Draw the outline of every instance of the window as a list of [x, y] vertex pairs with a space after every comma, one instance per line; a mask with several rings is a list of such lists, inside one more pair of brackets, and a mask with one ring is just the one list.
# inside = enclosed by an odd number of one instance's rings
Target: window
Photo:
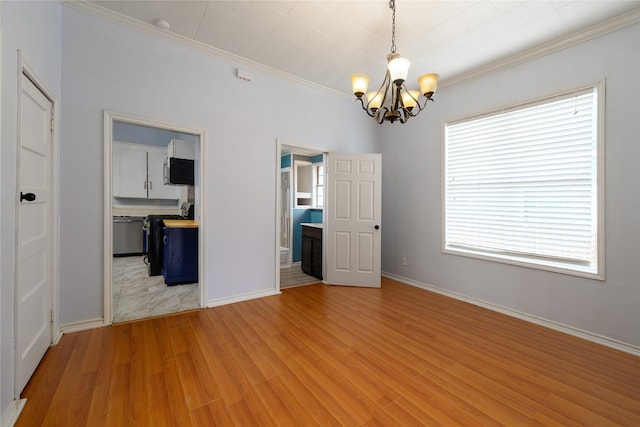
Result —
[[600, 133], [602, 115], [598, 100], [604, 89], [600, 86], [577, 91], [477, 117], [445, 124], [444, 159], [444, 199], [443, 252], [459, 254], [603, 279], [603, 170], [603, 142]]
[[324, 195], [324, 165], [321, 164], [314, 167], [315, 197], [315, 207], [323, 207]]

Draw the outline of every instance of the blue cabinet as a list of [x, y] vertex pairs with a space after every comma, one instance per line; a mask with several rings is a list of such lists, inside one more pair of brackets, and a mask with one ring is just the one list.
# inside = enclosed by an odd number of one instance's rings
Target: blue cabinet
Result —
[[164, 244], [162, 274], [167, 285], [194, 283], [198, 282], [198, 228], [192, 228], [166, 227], [164, 231]]

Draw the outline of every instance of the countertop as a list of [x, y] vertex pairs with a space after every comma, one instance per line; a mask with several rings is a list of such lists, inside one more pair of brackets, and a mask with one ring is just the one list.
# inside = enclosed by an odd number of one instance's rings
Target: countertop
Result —
[[184, 220], [168, 219], [164, 219], [163, 222], [166, 228], [197, 228], [200, 226], [199, 225], [196, 221], [192, 220]]
[[323, 224], [321, 223], [302, 223], [299, 225], [304, 226], [318, 228], [323, 228]]

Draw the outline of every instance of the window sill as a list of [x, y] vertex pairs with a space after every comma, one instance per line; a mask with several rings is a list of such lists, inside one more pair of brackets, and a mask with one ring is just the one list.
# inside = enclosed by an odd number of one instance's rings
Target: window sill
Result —
[[602, 266], [599, 271], [594, 268], [557, 262], [522, 257], [488, 253], [470, 250], [455, 248], [455, 249], [444, 247], [441, 251], [446, 254], [462, 256], [489, 261], [553, 272], [587, 278], [601, 281], [605, 281], [604, 270]]

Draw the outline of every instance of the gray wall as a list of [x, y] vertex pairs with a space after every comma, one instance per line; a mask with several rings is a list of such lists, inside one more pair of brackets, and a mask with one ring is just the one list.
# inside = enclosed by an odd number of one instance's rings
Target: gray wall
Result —
[[59, 100], [61, 93], [61, 63], [60, 24], [61, 8], [59, 2], [25, 2], [3, 1], [0, 6], [2, 24], [1, 99], [0, 190], [0, 350], [0, 419], [6, 414], [10, 403], [14, 398], [14, 315], [15, 233], [16, 183], [17, 119], [18, 48], [22, 51], [24, 58], [54, 97]]
[[164, 129], [139, 125], [132, 123], [122, 122], [114, 120], [112, 137], [114, 141], [118, 141], [163, 147], [167, 147], [172, 139], [178, 139], [195, 143], [199, 142], [198, 136], [176, 132]]
[[[383, 127], [383, 271], [495, 305], [640, 347], [640, 182], [638, 171], [640, 164], [640, 78], [640, 25], [635, 25], [529, 62], [439, 91], [431, 110], [402, 126]], [[606, 188], [606, 282], [441, 253], [441, 163], [442, 125], [447, 121], [598, 82], [606, 78], [605, 170]], [[408, 257], [409, 266], [401, 266], [401, 257]]]
[[347, 152], [380, 152], [375, 129], [350, 99], [339, 98], [254, 69], [254, 81], [248, 82], [235, 78], [236, 64], [196, 52], [188, 48], [63, 7], [62, 45], [62, 70], [64, 94], [62, 106], [63, 128], [61, 151], [61, 208], [60, 311], [62, 324], [99, 318], [103, 315], [103, 112], [109, 110], [205, 130], [203, 167], [204, 175], [205, 272], [202, 281], [206, 287], [208, 300], [212, 301], [264, 292], [275, 288], [276, 175], [279, 160], [276, 156], [276, 137], [291, 143], [325, 147]]

